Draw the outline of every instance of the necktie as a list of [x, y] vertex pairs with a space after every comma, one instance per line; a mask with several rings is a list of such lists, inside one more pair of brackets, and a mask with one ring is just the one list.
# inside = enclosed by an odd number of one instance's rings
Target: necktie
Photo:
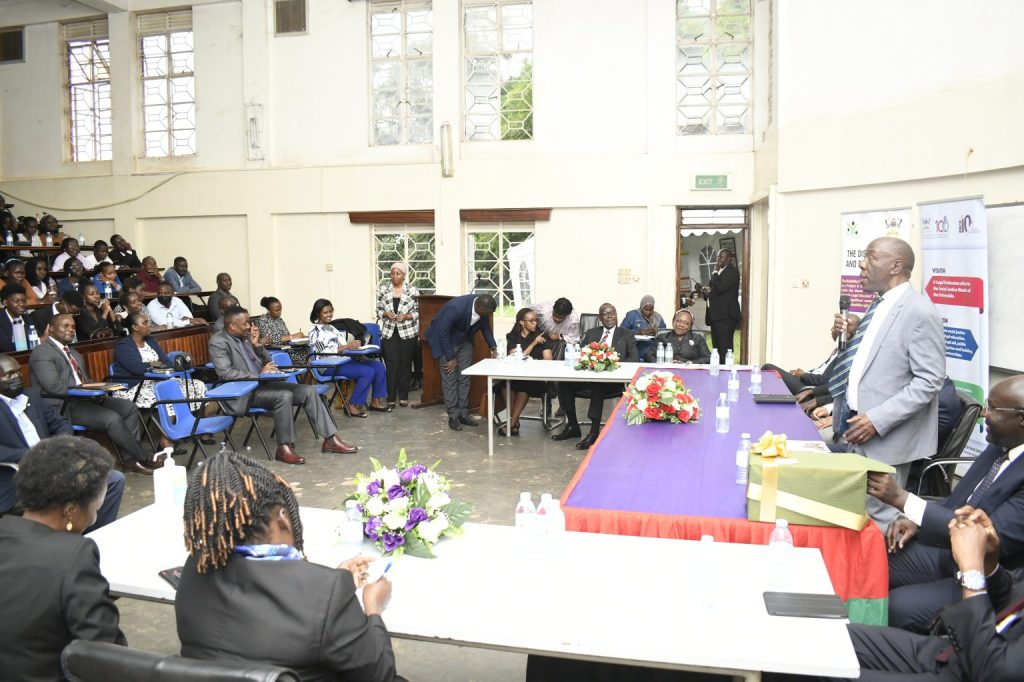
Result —
[[63, 349], [72, 369], [75, 382], [74, 386], [82, 382], [82, 377], [78, 363], [70, 353], [69, 349], [65, 346]]
[[249, 343], [248, 344], [244, 338], [240, 342], [242, 346], [242, 352], [251, 371], [258, 375], [262, 367], [257, 359], [255, 354]]
[[608, 345], [612, 334], [612, 329], [605, 329], [600, 342], [602, 344]]
[[971, 495], [966, 503], [968, 506], [977, 507], [993, 483], [999, 472], [1001, 467], [1008, 457], [1008, 453], [1004, 450], [1000, 456], [995, 459], [992, 465], [984, 478]]
[[858, 348], [876, 309], [883, 297], [878, 297], [871, 304], [863, 316], [853, 337], [849, 342], [846, 349], [840, 354], [836, 362], [833, 374], [828, 383], [829, 392], [834, 399], [845, 393], [847, 386], [849, 373]]

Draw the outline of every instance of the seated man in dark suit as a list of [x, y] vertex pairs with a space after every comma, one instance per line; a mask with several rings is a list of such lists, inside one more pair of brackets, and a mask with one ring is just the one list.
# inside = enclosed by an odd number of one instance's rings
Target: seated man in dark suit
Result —
[[[591, 422], [590, 432], [575, 445], [577, 449], [587, 450], [594, 443], [600, 431], [603, 414], [604, 402], [607, 397], [623, 393], [621, 384], [598, 382], [589, 382], [585, 384], [569, 382], [560, 382], [558, 391], [559, 405], [566, 417], [566, 427], [551, 438], [558, 441], [581, 437], [580, 426], [576, 416], [575, 395], [576, 391], [582, 388], [589, 388], [591, 396], [588, 411], [588, 418]], [[585, 345], [595, 342], [606, 343], [618, 353], [621, 362], [638, 362], [638, 352], [633, 332], [617, 326], [618, 321], [616, 308], [611, 303], [603, 303], [599, 309], [599, 318], [601, 325], [589, 330], [583, 335], [581, 344]]]
[[[99, 401], [91, 399], [74, 399], [68, 401], [67, 412], [72, 423], [107, 435], [118, 450], [126, 470], [145, 475], [152, 475], [152, 470], [163, 464], [145, 455], [139, 442], [140, 428], [140, 416], [134, 402], [112, 397], [106, 397]], [[68, 389], [92, 382], [84, 360], [77, 351], [69, 347], [75, 332], [74, 318], [67, 314], [59, 314], [52, 318], [48, 332], [48, 339], [33, 350], [29, 362], [32, 385], [45, 394], [62, 396], [67, 394]], [[60, 399], [50, 399], [52, 405], [60, 406]]]
[[[253, 406], [272, 411], [275, 427], [275, 436], [278, 444], [275, 456], [277, 460], [289, 464], [305, 464], [305, 459], [294, 452], [295, 432], [293, 405], [302, 405], [314, 424], [316, 434], [323, 439], [321, 451], [346, 454], [354, 453], [359, 449], [346, 443], [337, 435], [337, 428], [327, 408], [312, 385], [276, 380], [263, 383], [255, 390], [241, 397], [223, 403], [226, 413], [236, 416], [244, 415]], [[224, 381], [253, 380], [264, 374], [277, 371], [277, 366], [273, 363], [263, 347], [253, 345], [252, 332], [254, 328], [250, 323], [248, 312], [243, 308], [234, 305], [223, 312], [224, 330], [212, 335], [208, 343], [209, 355], [218, 377]]]
[[1024, 565], [1024, 458], [1019, 457], [1024, 450], [1024, 376], [1016, 376], [999, 383], [991, 390], [985, 413], [986, 437], [990, 444], [977, 458], [950, 496], [941, 501], [928, 502], [906, 491], [890, 475], [869, 473], [868, 493], [904, 513], [888, 529], [887, 542], [890, 553], [890, 625], [925, 632], [932, 618], [942, 607], [959, 599], [959, 589], [946, 528], [956, 509], [965, 505], [984, 510], [991, 519], [1002, 539], [1002, 560], [1012, 567]]
[[488, 294], [468, 294], [450, 299], [436, 315], [424, 335], [430, 345], [433, 357], [437, 358], [441, 368], [442, 390], [447, 411], [449, 428], [461, 432], [463, 425], [476, 426], [477, 422], [468, 416], [470, 378], [461, 372], [472, 364], [474, 336], [479, 329], [493, 356], [496, 352], [496, 345], [491, 328], [491, 318], [497, 306], [494, 297]]
[[[17, 465], [32, 446], [44, 439], [59, 435], [73, 435], [72, 427], [47, 401], [42, 398], [38, 389], [23, 387], [20, 366], [12, 357], [0, 354], [0, 462]], [[124, 488], [124, 475], [112, 469], [107, 478], [107, 492], [104, 502], [99, 508], [96, 523], [85, 532], [91, 531], [116, 520]], [[16, 468], [8, 466], [0, 466], [0, 514], [10, 511], [15, 506], [15, 482]]]
[[30, 342], [39, 338], [32, 339], [35, 326], [29, 316], [25, 314], [27, 300], [24, 287], [14, 284], [9, 284], [0, 289], [0, 301], [5, 306], [0, 315], [0, 352], [11, 352], [29, 350]]

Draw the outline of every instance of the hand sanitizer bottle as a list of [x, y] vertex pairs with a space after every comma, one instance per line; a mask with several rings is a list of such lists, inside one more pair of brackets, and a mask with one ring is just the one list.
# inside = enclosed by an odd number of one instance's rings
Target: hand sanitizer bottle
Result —
[[173, 448], [169, 447], [156, 454], [153, 458], [163, 457], [163, 466], [154, 470], [153, 477], [155, 500], [156, 504], [179, 508], [183, 507], [187, 488], [186, 471], [185, 467], [177, 465], [172, 456]]

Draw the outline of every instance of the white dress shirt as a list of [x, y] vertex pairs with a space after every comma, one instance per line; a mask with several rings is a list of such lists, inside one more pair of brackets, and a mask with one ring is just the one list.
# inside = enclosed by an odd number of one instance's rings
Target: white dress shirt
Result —
[[905, 282], [886, 292], [876, 307], [857, 349], [849, 372], [846, 393], [846, 403], [852, 411], [858, 410], [858, 393], [859, 385], [866, 363], [883, 323], [901, 297], [911, 289], [909, 282]]
[[170, 328], [188, 326], [190, 323], [191, 314], [183, 302], [178, 297], [172, 297], [171, 303], [169, 307], [165, 307], [159, 300], [154, 298], [147, 304], [147, 308], [151, 321], [155, 324], [162, 325], [166, 325]]
[[[908, 493], [908, 498], [904, 506], [903, 515], [919, 526], [922, 524], [926, 506], [928, 502], [917, 496], [912, 493]], [[993, 482], [999, 478], [1006, 470], [1024, 451], [1024, 443], [1008, 451], [1008, 456], [999, 469]]]
[[47, 338], [57, 347], [61, 354], [61, 355], [68, 364], [74, 379], [74, 387], [84, 383], [79, 372], [75, 370], [74, 366], [71, 362], [70, 355], [68, 347], [56, 340], [52, 335]]
[[29, 400], [27, 395], [22, 394], [12, 400], [0, 394], [0, 399], [7, 405], [14, 415], [21, 429], [24, 438], [29, 448], [31, 448], [41, 440], [34, 425], [25, 413]]
[[599, 341], [604, 343], [610, 347], [612, 347], [616, 327], [610, 328], [603, 328], [602, 335]]
[[474, 298], [471, 308], [471, 313], [470, 326], [476, 324], [480, 318], [480, 315], [476, 312], [475, 305], [478, 298]]

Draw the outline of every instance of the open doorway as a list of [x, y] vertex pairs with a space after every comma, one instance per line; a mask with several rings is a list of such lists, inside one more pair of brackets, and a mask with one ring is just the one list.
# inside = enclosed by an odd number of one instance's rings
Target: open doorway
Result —
[[749, 210], [745, 207], [681, 207], [678, 212], [677, 265], [677, 281], [676, 296], [677, 308], [690, 306], [694, 316], [694, 329], [704, 334], [710, 348], [712, 341], [707, 316], [708, 300], [698, 295], [698, 287], [709, 283], [712, 273], [718, 268], [717, 261], [719, 252], [724, 249], [732, 253], [732, 262], [738, 270], [739, 276], [738, 294], [740, 313], [739, 323], [734, 334], [733, 347], [737, 362], [746, 362], [748, 354], [748, 319], [749, 283], [749, 243], [750, 229]]

